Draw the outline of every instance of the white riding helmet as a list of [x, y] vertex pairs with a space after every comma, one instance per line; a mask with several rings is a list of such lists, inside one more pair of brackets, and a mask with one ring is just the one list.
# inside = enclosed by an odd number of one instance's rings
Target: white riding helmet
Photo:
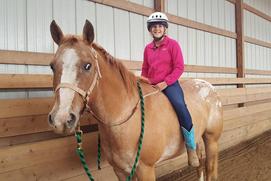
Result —
[[167, 16], [163, 13], [159, 12], [156, 12], [152, 13], [149, 17], [147, 21], [147, 27], [149, 32], [151, 25], [158, 24], [156, 23], [161, 23], [163, 25], [167, 28], [168, 28], [168, 20]]

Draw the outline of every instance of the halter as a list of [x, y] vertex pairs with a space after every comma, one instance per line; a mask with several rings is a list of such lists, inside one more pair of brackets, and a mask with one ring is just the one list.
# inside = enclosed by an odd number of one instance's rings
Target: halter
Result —
[[78, 87], [72, 84], [68, 83], [61, 83], [56, 87], [55, 92], [56, 92], [61, 88], [67, 88], [71, 89], [79, 94], [82, 98], [84, 100], [85, 106], [88, 109], [90, 109], [88, 105], [89, 101], [89, 99], [90, 95], [98, 82], [101, 77], [102, 79], [101, 71], [100, 73], [100, 68], [98, 62], [98, 57], [96, 52], [92, 47], [91, 50], [94, 55], [96, 64], [95, 73], [93, 81], [88, 90], [89, 91], [85, 91]]

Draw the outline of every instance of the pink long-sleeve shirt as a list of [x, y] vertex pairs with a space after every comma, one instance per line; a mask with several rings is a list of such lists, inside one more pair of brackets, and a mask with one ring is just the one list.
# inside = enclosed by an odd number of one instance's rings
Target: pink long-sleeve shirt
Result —
[[161, 43], [159, 47], [155, 47], [155, 46], [154, 42], [149, 43], [145, 48], [144, 53], [144, 59], [142, 67], [142, 71], [141, 75], [148, 78], [152, 84], [156, 84], [164, 81], [169, 85], [170, 85], [176, 82], [182, 74], [184, 70], [184, 62], [182, 52], [178, 42], [172, 39], [167, 36], [165, 36]]

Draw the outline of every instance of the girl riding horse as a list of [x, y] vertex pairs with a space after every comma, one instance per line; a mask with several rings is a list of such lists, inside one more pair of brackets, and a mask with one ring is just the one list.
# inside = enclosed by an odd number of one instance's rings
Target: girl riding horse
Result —
[[146, 46], [144, 52], [144, 60], [142, 68], [142, 80], [147, 83], [153, 84], [166, 95], [173, 106], [177, 114], [179, 123], [182, 130], [183, 135], [185, 139], [188, 156], [188, 164], [194, 167], [199, 167], [199, 161], [196, 152], [196, 145], [194, 133], [194, 129], [190, 114], [185, 103], [183, 91], [178, 81], [179, 77], [180, 77], [184, 70], [184, 63], [181, 49], [177, 41], [174, 40], [167, 36], [166, 33], [168, 26], [168, 19], [166, 15], [160, 12], [155, 12], [150, 15], [147, 21], [147, 26], [148, 30], [153, 38], [153, 41]]
[[[100, 134], [101, 146], [104, 154], [120, 180], [125, 180], [131, 171], [137, 153], [138, 141], [141, 130], [141, 112], [138, 106], [139, 97], [137, 87], [138, 78], [132, 73], [127, 70], [122, 63], [110, 55], [105, 49], [93, 42], [94, 38], [94, 28], [90, 22], [86, 21], [83, 31], [83, 36], [69, 35], [64, 35], [58, 25], [53, 21], [50, 27], [52, 37], [58, 48], [50, 65], [53, 71], [53, 85], [55, 92], [55, 100], [53, 108], [48, 117], [49, 123], [55, 132], [60, 133], [71, 133], [75, 131], [79, 124], [80, 116], [87, 110], [91, 111], [95, 116], [97, 120]], [[155, 165], [163, 161], [177, 156], [185, 152], [185, 143], [181, 135], [178, 119], [174, 110], [167, 97], [163, 93], [159, 92], [145, 98], [145, 130], [142, 148], [138, 163], [133, 180], [148, 181], [153, 181], [156, 179], [155, 174]], [[201, 143], [202, 137], [204, 141], [206, 154], [206, 175], [207, 181], [217, 178], [218, 144], [218, 140], [222, 131], [222, 109], [221, 102], [213, 86], [207, 82], [195, 79], [181, 82], [181, 85], [184, 92], [184, 98], [188, 109], [191, 115], [195, 132], [195, 143]], [[157, 90], [147, 83], [140, 83], [143, 91], [144, 96]], [[203, 165], [201, 164], [198, 168], [200, 179], [203, 179]], [[197, 151], [200, 162], [203, 163], [202, 153], [198, 146]]]

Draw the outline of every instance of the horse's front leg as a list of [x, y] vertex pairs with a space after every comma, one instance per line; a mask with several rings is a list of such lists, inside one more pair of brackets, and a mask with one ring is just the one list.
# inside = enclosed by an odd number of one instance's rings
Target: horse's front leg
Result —
[[155, 167], [153, 166], [147, 166], [142, 163], [140, 164], [138, 165], [140, 166], [138, 166], [136, 174], [139, 181], [154, 181], [156, 180], [155, 175]]
[[[136, 170], [136, 172], [132, 179], [132, 181], [154, 181], [156, 180], [155, 173], [155, 167], [153, 166], [147, 166], [141, 162], [138, 166]], [[127, 176], [129, 176], [129, 174], [123, 170], [120, 169], [116, 167], [113, 167], [113, 169], [119, 180], [120, 181], [125, 181]]]
[[[128, 175], [127, 173], [120, 169], [115, 167], [113, 167], [113, 169], [115, 173], [118, 178], [119, 181], [126, 181], [126, 179]], [[137, 181], [137, 179], [135, 175], [132, 180], [133, 181]]]
[[118, 168], [117, 167], [113, 167], [113, 169], [115, 173], [118, 178], [119, 181], [125, 181], [126, 180], [126, 176], [124, 172]]

